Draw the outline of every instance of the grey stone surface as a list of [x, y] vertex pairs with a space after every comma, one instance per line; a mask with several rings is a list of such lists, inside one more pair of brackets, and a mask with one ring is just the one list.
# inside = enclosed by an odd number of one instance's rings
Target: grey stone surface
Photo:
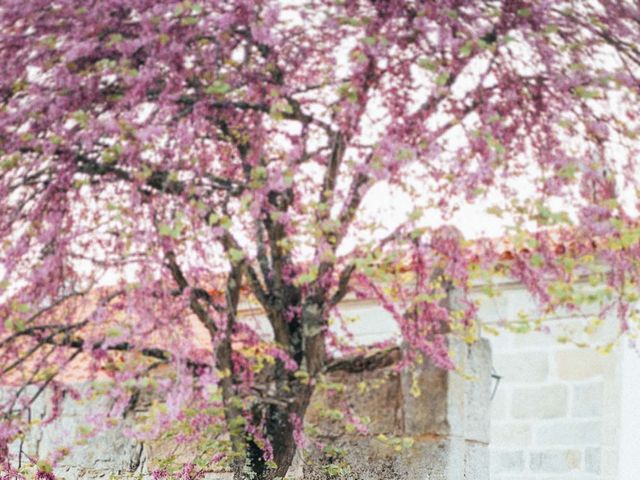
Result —
[[[403, 400], [404, 413], [403, 418], [403, 430], [407, 435], [419, 434], [426, 432], [441, 435], [455, 433], [462, 434], [460, 423], [460, 414], [447, 410], [450, 406], [448, 401], [449, 391], [448, 378], [449, 372], [436, 367], [430, 363], [414, 373], [408, 371], [402, 374], [401, 388]], [[419, 386], [420, 392], [417, 396], [411, 393], [414, 381]], [[458, 405], [452, 404], [453, 408], [458, 408]]]
[[[346, 387], [345, 394], [332, 397], [328, 404], [323, 398], [321, 405], [313, 404], [307, 416], [309, 422], [320, 426], [327, 441], [340, 446], [347, 452], [345, 460], [351, 467], [351, 478], [360, 480], [373, 479], [443, 480], [466, 479], [487, 479], [489, 474], [489, 461], [488, 457], [491, 354], [488, 342], [481, 341], [468, 345], [458, 339], [449, 337], [449, 348], [454, 354], [457, 372], [443, 370], [426, 361], [414, 372], [394, 373], [394, 369], [375, 373], [375, 378], [385, 378], [385, 383], [363, 394], [353, 394], [359, 389]], [[321, 423], [319, 408], [332, 408], [335, 403], [346, 402], [356, 414], [363, 413], [371, 416], [375, 434], [382, 433], [415, 438], [415, 445], [411, 448], [397, 451], [377, 439], [340, 435], [336, 425]], [[320, 466], [305, 465], [303, 479], [321, 479], [328, 478]], [[358, 383], [370, 380], [372, 372], [335, 378], [338, 382]], [[315, 458], [317, 465], [326, 463], [318, 453]], [[420, 395], [415, 395], [414, 382], [419, 386]]]
[[600, 467], [601, 453], [601, 448], [586, 448], [585, 451], [585, 470], [595, 474], [599, 474], [601, 469]]
[[525, 463], [524, 453], [521, 451], [515, 451], [492, 449], [490, 458], [491, 466], [491, 471], [496, 473], [515, 472], [519, 472], [523, 471]]
[[580, 468], [581, 456], [580, 451], [576, 450], [547, 450], [545, 451], [531, 452], [530, 457], [530, 469], [535, 472], [556, 473], [564, 473]]
[[611, 369], [612, 363], [612, 357], [601, 354], [593, 350], [584, 348], [585, 349], [576, 349], [559, 351], [555, 355], [556, 366], [559, 378], [563, 380], [583, 380], [602, 377]]
[[527, 423], [506, 423], [498, 425], [492, 425], [491, 430], [491, 445], [497, 447], [525, 447], [531, 444], [532, 438], [532, 427]]
[[501, 421], [506, 419], [510, 415], [509, 402], [509, 396], [510, 392], [508, 388], [505, 388], [505, 384], [499, 384], [494, 396], [491, 400], [490, 408], [491, 412], [490, 419], [497, 420]]
[[588, 421], [563, 421], [561, 422], [555, 422], [551, 424], [541, 426], [537, 429], [536, 436], [539, 444], [544, 445], [567, 445], [584, 446], [599, 445], [601, 436], [601, 426], [600, 422]]
[[541, 351], [539, 352], [527, 352], [495, 355], [493, 360], [495, 369], [505, 382], [522, 383], [527, 383], [542, 382], [546, 380], [549, 374], [549, 361], [547, 353]]
[[512, 405], [512, 414], [514, 418], [531, 419], [564, 417], [567, 413], [568, 407], [568, 389], [566, 385], [559, 384], [557, 385], [549, 385], [534, 387], [526, 387], [516, 388], [513, 390]]
[[471, 480], [474, 479], [490, 479], [490, 459], [487, 451], [487, 447], [484, 443], [468, 441], [466, 442], [465, 457], [465, 465], [463, 478]]
[[491, 386], [492, 381], [491, 377], [492, 355], [489, 341], [482, 339], [470, 346], [466, 346], [467, 355], [464, 372], [472, 377], [463, 380], [460, 376], [454, 377], [456, 381], [464, 383], [464, 393], [463, 397], [465, 404], [465, 425], [464, 438], [483, 443], [489, 443], [490, 435], [490, 420]]
[[596, 417], [601, 416], [603, 409], [603, 386], [602, 382], [593, 383], [584, 385], [575, 385], [573, 393], [573, 407], [572, 412], [574, 417]]
[[[417, 441], [412, 448], [398, 452], [374, 440], [357, 440], [341, 443], [348, 452], [345, 459], [352, 471], [343, 477], [352, 480], [393, 480], [397, 479], [418, 480], [480, 480], [489, 478], [489, 464], [486, 445], [455, 437], [441, 438], [434, 438]], [[333, 477], [327, 474], [316, 464], [306, 464], [301, 478], [307, 480], [328, 480]]]
[[[460, 479], [489, 480], [488, 442], [489, 438], [491, 353], [488, 342], [482, 340], [470, 345], [450, 336], [449, 345], [455, 356], [458, 371], [444, 371], [426, 360], [414, 373], [421, 395], [415, 396], [413, 373], [398, 373], [394, 366], [359, 374], [338, 374], [334, 380], [348, 384], [343, 394], [329, 396], [321, 391], [315, 393], [306, 421], [317, 424], [325, 441], [343, 447], [347, 453], [344, 460], [351, 468], [351, 474], [340, 478], [356, 480], [456, 480]], [[146, 467], [150, 459], [164, 451], [161, 444], [141, 444], [127, 437], [124, 432], [129, 420], [124, 419], [114, 427], [84, 441], [81, 433], [85, 416], [92, 411], [92, 402], [76, 403], [65, 401], [65, 408], [62, 416], [50, 424], [35, 429], [28, 441], [22, 444], [23, 451], [40, 458], [53, 454], [61, 448], [68, 447], [70, 452], [55, 470], [59, 478], [67, 480], [108, 478], [112, 475], [117, 479], [148, 478]], [[358, 415], [371, 417], [370, 433], [365, 436], [345, 433], [339, 423], [327, 420], [321, 412], [328, 407], [344, 407], [344, 402]], [[322, 466], [328, 460], [318, 453], [318, 464], [299, 462], [291, 468], [291, 477], [308, 480], [329, 478]], [[412, 437], [413, 443], [398, 449], [396, 444], [377, 439], [379, 433], [391, 438]], [[363, 390], [356, 387], [362, 382], [369, 382], [376, 387]], [[43, 403], [38, 419], [48, 418]], [[211, 479], [225, 478], [224, 474], [211, 474]]]

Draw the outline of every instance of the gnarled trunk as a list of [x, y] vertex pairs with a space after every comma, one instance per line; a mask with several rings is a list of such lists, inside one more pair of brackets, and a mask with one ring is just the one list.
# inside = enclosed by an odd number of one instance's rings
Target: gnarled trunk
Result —
[[234, 480], [270, 480], [280, 477], [284, 477], [292, 463], [297, 447], [295, 436], [299, 427], [294, 419], [303, 419], [315, 387], [311, 384], [302, 382], [296, 379], [292, 382], [288, 382], [288, 396], [294, 401], [269, 404], [256, 409], [254, 420], [256, 424], [264, 422], [265, 430], [272, 456], [271, 461], [277, 465], [274, 469], [266, 459], [268, 451], [264, 445], [260, 445], [254, 438], [246, 438], [245, 459], [236, 465], [234, 473]]

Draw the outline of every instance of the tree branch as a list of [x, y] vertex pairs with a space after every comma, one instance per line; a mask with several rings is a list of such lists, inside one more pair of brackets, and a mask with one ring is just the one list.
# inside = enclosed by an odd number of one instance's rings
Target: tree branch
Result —
[[330, 301], [330, 307], [336, 306], [337, 304], [341, 302], [348, 292], [348, 286], [351, 276], [355, 269], [355, 265], [351, 264], [344, 268], [340, 275], [338, 283], [338, 287], [336, 291], [332, 297]]
[[402, 352], [400, 347], [392, 347], [387, 349], [375, 351], [349, 357], [336, 359], [326, 365], [323, 371], [326, 373], [342, 372], [353, 373], [360, 373], [366, 371], [370, 371], [390, 366], [396, 364], [402, 359]]

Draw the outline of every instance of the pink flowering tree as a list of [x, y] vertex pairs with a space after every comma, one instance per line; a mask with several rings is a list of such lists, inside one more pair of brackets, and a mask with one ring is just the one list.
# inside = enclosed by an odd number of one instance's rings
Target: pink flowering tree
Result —
[[[633, 327], [638, 286], [640, 234], [637, 223], [640, 9], [632, 2], [605, 0], [580, 2], [365, 0], [96, 0], [3, 0], [0, 5], [0, 289], [0, 380], [4, 392], [0, 406], [0, 469], [19, 477], [7, 446], [29, 430], [28, 406], [41, 397], [49, 398], [53, 421], [65, 396], [80, 397], [71, 380], [100, 380], [90, 392], [110, 397], [110, 411], [94, 415], [89, 430], [96, 431], [126, 412], [143, 393], [160, 400], [129, 434], [146, 438], [165, 435], [195, 447], [196, 458], [182, 469], [184, 478], [217, 465], [234, 470], [236, 479], [284, 477], [297, 448], [305, 447], [303, 419], [313, 391], [340, 352], [354, 352], [329, 325], [345, 295], [365, 295], [379, 300], [398, 322], [404, 345], [404, 366], [425, 355], [444, 367], [451, 367], [442, 333], [474, 330], [474, 304], [464, 295], [471, 282], [503, 273], [521, 281], [547, 311], [596, 303], [604, 314], [615, 308], [623, 331]], [[465, 241], [457, 231], [488, 216], [455, 216], [471, 206], [497, 217], [511, 238], [509, 251], [489, 241]], [[266, 322], [239, 315], [242, 304], [258, 306]], [[441, 301], [452, 287], [461, 293], [455, 309]], [[56, 458], [27, 460], [59, 462], [66, 453], [63, 448]], [[575, 282], [588, 277], [588, 292]], [[53, 476], [40, 464], [40, 477]], [[391, 215], [376, 214], [382, 204]]]

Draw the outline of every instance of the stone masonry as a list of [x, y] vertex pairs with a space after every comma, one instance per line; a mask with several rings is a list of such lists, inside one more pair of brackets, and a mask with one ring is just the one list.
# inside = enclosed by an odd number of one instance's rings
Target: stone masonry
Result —
[[[481, 340], [470, 346], [452, 337], [448, 340], [458, 368], [458, 373], [445, 371], [427, 362], [418, 369], [415, 375], [396, 372], [393, 366], [380, 371], [366, 372], [356, 375], [336, 375], [335, 380], [347, 385], [346, 394], [329, 398], [317, 398], [307, 416], [309, 421], [320, 424], [324, 440], [340, 446], [347, 452], [346, 459], [352, 468], [353, 474], [350, 478], [361, 480], [405, 479], [410, 480], [436, 480], [489, 479], [488, 449], [489, 431], [490, 375], [491, 356], [488, 342]], [[371, 418], [371, 435], [365, 438], [352, 435], [343, 435], [334, 423], [322, 423], [322, 413], [326, 408], [339, 405], [346, 401], [356, 415], [365, 415]], [[411, 448], [402, 449], [377, 438], [410, 438], [413, 443]], [[359, 394], [357, 385], [381, 379], [385, 381], [374, 390]], [[325, 478], [314, 468], [304, 469], [304, 479]], [[415, 391], [414, 381], [420, 392]]]
[[[351, 473], [341, 477], [356, 480], [460, 480], [464, 479], [489, 480], [489, 417], [491, 356], [488, 342], [483, 340], [470, 345], [451, 337], [448, 344], [455, 357], [458, 372], [445, 371], [426, 361], [415, 373], [398, 371], [394, 366], [358, 373], [333, 373], [331, 381], [347, 386], [341, 394], [318, 391], [312, 401], [306, 420], [318, 426], [323, 441], [344, 448], [346, 455], [343, 461], [350, 465]], [[158, 447], [134, 442], [123, 435], [123, 425], [117, 425], [105, 434], [88, 440], [60, 463], [56, 471], [61, 479], [148, 478], [148, 466], [155, 452], [163, 450]], [[12, 446], [30, 454], [47, 455], [55, 451], [61, 438], [67, 439], [81, 431], [85, 416], [92, 405], [67, 404], [62, 417], [49, 425], [38, 427], [26, 441]], [[344, 404], [357, 415], [371, 417], [370, 432], [364, 435], [345, 432], [342, 426], [322, 414], [330, 408], [344, 408]], [[331, 478], [323, 467], [306, 462], [299, 462], [290, 469], [290, 478], [319, 479]], [[33, 410], [34, 418], [47, 418], [47, 413], [41, 404]], [[208, 478], [229, 478], [224, 474], [211, 474]], [[315, 451], [315, 458], [323, 462], [328, 460]], [[362, 385], [368, 383], [376, 387], [363, 389]], [[404, 439], [399, 445], [396, 439]]]
[[603, 355], [591, 350], [559, 345], [554, 339], [541, 336], [536, 340], [527, 337], [506, 335], [499, 341], [504, 345], [495, 356], [494, 363], [497, 373], [503, 377], [492, 405], [491, 450], [491, 464], [492, 480], [535, 480], [540, 479], [615, 480], [616, 453], [615, 438], [615, 381], [616, 355]]

